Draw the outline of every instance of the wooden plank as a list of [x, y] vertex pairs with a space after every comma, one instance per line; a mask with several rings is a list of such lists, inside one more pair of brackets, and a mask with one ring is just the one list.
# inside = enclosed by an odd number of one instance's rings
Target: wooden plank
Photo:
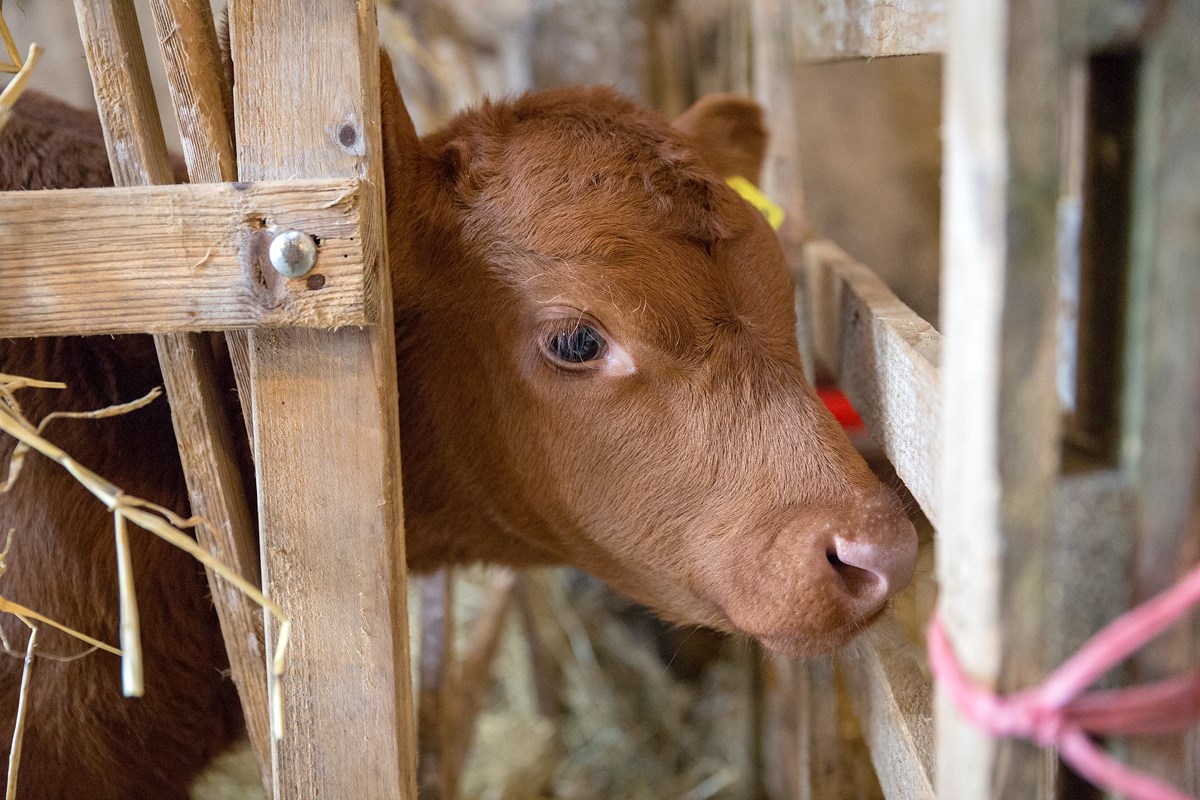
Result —
[[[237, 177], [232, 125], [232, 94], [216, 35], [212, 9], [207, 0], [151, 0], [151, 6], [179, 129], [189, 178], [192, 183], [209, 183], [235, 181]], [[227, 330], [225, 336], [237, 385], [247, 436], [252, 435], [248, 340], [245, 331]], [[261, 751], [262, 763], [266, 764], [266, 752]]]
[[[198, 542], [254, 585], [261, 585], [261, 569], [254, 535], [255, 525], [227, 423], [210, 347], [203, 337], [193, 334], [155, 337], [180, 452], [185, 469], [193, 513], [202, 517], [209, 523], [197, 528]], [[266, 649], [263, 610], [235, 588], [209, 571], [209, 586], [225, 640], [231, 674], [237, 686], [248, 733], [265, 783], [269, 785], [270, 726], [267, 669], [270, 654]]]
[[942, 52], [946, 37], [946, 0], [797, 0], [793, 4], [792, 15], [795, 22], [794, 40], [800, 59], [808, 61], [866, 58]]
[[[198, 543], [251, 583], [258, 584], [260, 572], [251, 516], [218, 389], [217, 373], [207, 341], [192, 333], [155, 338], [193, 512], [207, 521], [195, 529]], [[113, 173], [118, 183], [141, 185], [171, 179], [161, 132], [149, 85], [145, 59], [132, 5], [124, 0], [110, 4], [80, 0], [77, 11], [100, 106]], [[265, 641], [262, 609], [208, 569], [209, 584], [227, 645], [231, 674], [239, 690], [248, 731], [259, 756], [260, 771], [264, 765], [270, 736]], [[112, 189], [104, 195], [122, 200], [129, 193]], [[61, 202], [63, 194], [38, 193], [43, 198]], [[0, 277], [0, 283], [12, 278], [10, 264]], [[25, 295], [0, 289], [0, 298]], [[130, 103], [113, 103], [113, 98], [136, 98]], [[0, 213], [0, 218], [11, 224], [15, 215]]]
[[855, 262], [831, 241], [808, 242], [804, 250], [809, 321], [817, 360], [836, 379], [930, 521], [936, 526], [940, 517], [940, 459], [942, 424], [939, 365], [943, 337], [897, 298], [884, 282], [867, 268]]
[[[0, 234], [6, 245], [0, 264], [0, 337], [195, 331], [258, 326], [336, 327], [366, 323], [376, 317], [364, 267], [370, 257], [362, 230], [366, 187], [357, 179], [186, 185], [0, 193]], [[288, 281], [269, 265], [266, 251], [275, 232], [298, 229], [320, 238], [316, 265], [307, 276]]]
[[362, 329], [253, 331], [250, 344], [255, 449], [265, 581], [269, 595], [289, 609], [294, 623], [293, 654], [284, 688], [288, 729], [303, 732], [276, 745], [273, 759], [276, 798], [288, 800], [317, 797], [415, 798], [414, 732], [408, 649], [395, 347], [384, 223], [379, 57], [374, 3], [349, 0], [239, 0], [230, 8], [230, 41], [235, 70], [234, 100], [239, 177], [248, 180], [327, 176], [365, 179], [369, 204], [363, 215], [364, 258], [381, 302], [378, 326]]
[[[1055, 388], [1056, 204], [1058, 195], [1061, 62], [1056, 5], [1030, 0], [982, 0], [949, 5], [945, 67], [943, 235], [943, 382], [942, 499], [937, 552], [940, 613], [961, 665], [971, 678], [1004, 694], [1036, 684], [1054, 665], [1045, 643], [1054, 633], [1046, 616], [1045, 593], [1050, 581], [1073, 577], [1048, 575], [1060, 450], [1059, 411]], [[1053, 753], [1022, 742], [995, 740], [960, 716], [944, 692], [937, 692], [938, 763], [936, 788], [940, 797], [968, 800], [997, 797], [1051, 797], [1055, 776]]]
[[797, 800], [843, 800], [847, 795], [847, 779], [839, 753], [841, 736], [838, 697], [834, 682], [832, 658], [826, 656], [795, 664], [796, 705], [801, 709], [798, 722], [797, 751], [794, 755], [799, 761]]
[[225, 68], [221, 62], [212, 10], [209, 3], [198, 0], [149, 0], [165, 66], [168, 84], [175, 110], [189, 176], [193, 183], [236, 180], [236, 166], [230, 110], [226, 107], [227, 88], [222, 77]]
[[[803, 245], [810, 235], [805, 215], [803, 169], [800, 159], [797, 90], [795, 76], [798, 61], [792, 39], [794, 4], [781, 0], [755, 0], [750, 7], [752, 72], [754, 97], [763, 108], [765, 126], [770, 133], [760, 183], [764, 193], [784, 210], [785, 218], [778, 232], [786, 260], [798, 283], [797, 306], [797, 336], [807, 379], [814, 380], [811, 334], [800, 266], [803, 262]], [[726, 13], [737, 13], [733, 8]]]
[[[1133, 168], [1130, 258], [1130, 298], [1121, 464], [1133, 479], [1138, 495], [1134, 511], [1131, 603], [1140, 603], [1174, 583], [1200, 556], [1200, 361], [1200, 195], [1200, 107], [1195, 98], [1200, 79], [1200, 3], [1182, 2], [1164, 5], [1141, 48]], [[1147, 770], [1192, 795], [1200, 794], [1200, 738], [1195, 729], [1185, 735], [1148, 737], [1121, 743], [1130, 766]], [[1193, 668], [1200, 654], [1200, 628], [1194, 614], [1190, 624], [1181, 624], [1143, 650], [1134, 660], [1125, 678], [1138, 682], [1155, 680]]]
[[131, 2], [124, 0], [101, 2], [94, 0], [75, 0], [76, 16], [90, 72], [116, 187], [174, 183], [141, 39], [135, 10]]
[[934, 800], [933, 771], [936, 740], [933, 721], [931, 684], [916, 657], [913, 647], [896, 632], [888, 636], [877, 632], [860, 639], [838, 654], [836, 662], [841, 676], [846, 683], [851, 702], [870, 750], [871, 758], [885, 797], [909, 800]]

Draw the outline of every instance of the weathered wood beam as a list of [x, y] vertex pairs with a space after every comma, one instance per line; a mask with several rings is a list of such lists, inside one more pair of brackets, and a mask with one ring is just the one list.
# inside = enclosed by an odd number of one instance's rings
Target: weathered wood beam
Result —
[[810, 333], [817, 361], [834, 376], [928, 518], [936, 526], [940, 517], [940, 459], [942, 423], [939, 367], [942, 337], [932, 326], [903, 304], [871, 270], [857, 263], [830, 241], [813, 241], [804, 247], [804, 282]]
[[[232, 126], [232, 92], [217, 38], [212, 8], [208, 0], [151, 0], [151, 9], [164, 62], [190, 183], [235, 182], [237, 175]], [[248, 335], [245, 330], [233, 329], [224, 332], [236, 381], [247, 436], [252, 436]], [[256, 751], [269, 772], [267, 752], [256, 745]]]
[[933, 721], [931, 683], [921, 668], [909, 645], [896, 633], [885, 638], [880, 631], [861, 638], [838, 655], [836, 663], [869, 748], [873, 765], [885, 796], [910, 800], [934, 800], [933, 779], [936, 740]]
[[[348, 178], [281, 182], [206, 184], [0, 193], [0, 267], [0, 338], [75, 334], [160, 333], [255, 327], [338, 327], [368, 323], [377, 317], [365, 264], [373, 257], [363, 236], [364, 188], [360, 179]], [[319, 238], [317, 264], [307, 276], [290, 281], [274, 271], [266, 256], [273, 234], [291, 228]]]
[[946, 0], [798, 0], [792, 4], [791, 16], [794, 21], [794, 39], [799, 57], [807, 61], [816, 61], [903, 55], [942, 52], [946, 37]]
[[[944, 73], [943, 310], [941, 511], [936, 542], [940, 614], [960, 664], [972, 680], [1006, 694], [1038, 684], [1056, 664], [1045, 643], [1058, 632], [1047, 610], [1047, 586], [1069, 577], [1049, 574], [1061, 449], [1061, 418], [1056, 386], [1057, 242], [1063, 68], [1057, 4], [1028, 0], [979, 0], [949, 5]], [[1053, 797], [1057, 762], [1052, 752], [1024, 742], [995, 739], [959, 714], [946, 693], [939, 688], [936, 707], [938, 739], [937, 796], [965, 800], [999, 797]]]
[[[219, 392], [216, 368], [207, 342], [194, 333], [154, 337], [193, 511], [206, 521], [195, 529], [198, 543], [254, 585], [260, 582], [258, 554], [254, 545], [252, 517]], [[132, 2], [81, 0], [76, 6], [107, 142], [113, 175], [120, 186], [172, 181]], [[231, 674], [239, 690], [248, 731], [263, 768], [269, 732], [263, 611], [241, 593], [207, 569], [209, 585], [227, 645]], [[40, 192], [0, 197], [0, 206], [9, 201], [52, 202], [53, 207], [33, 216], [34, 234], [59, 236], [63, 230], [46, 221], [72, 200], [83, 200], [89, 210], [106, 205], [96, 201], [96, 193]], [[31, 296], [10, 286], [21, 277], [15, 255], [28, 255], [21, 245], [0, 272], [0, 305]], [[120, 203], [120, 214], [129, 214], [129, 193], [147, 196], [163, 189], [102, 190], [98, 196]], [[84, 238], [52, 243], [51, 253], [64, 249], [84, 250], [76, 244], [84, 240], [95, 246], [95, 231], [105, 229], [95, 225], [77, 231]], [[149, 270], [129, 273], [131, 298], [141, 298], [148, 275], [156, 275], [162, 265], [152, 263]], [[75, 282], [82, 289], [93, 283], [111, 288], [109, 265], [103, 264], [94, 270], [101, 280]], [[104, 240], [108, 244], [131, 228], [128, 218], [114, 225]], [[16, 225], [21, 216], [10, 207], [0, 214], [0, 227]], [[104, 293], [93, 286], [91, 295], [83, 296], [89, 320], [95, 314], [94, 296]], [[146, 244], [132, 240], [128, 250], [143, 253]], [[69, 299], [69, 293], [44, 294], [42, 298]], [[9, 322], [16, 317], [0, 309], [0, 321]], [[38, 318], [49, 317], [43, 306], [35, 309]], [[79, 333], [86, 325], [77, 325], [66, 332]], [[10, 243], [24, 241], [11, 231]], [[183, 305], [160, 300], [160, 307]]]
[[274, 744], [275, 800], [339, 797], [415, 798], [415, 743], [407, 631], [405, 542], [402, 516], [397, 378], [389, 267], [385, 236], [378, 38], [375, 3], [366, 0], [237, 0], [230, 7], [230, 42], [235, 74], [234, 94], [238, 172], [242, 180], [335, 177], [364, 180], [362, 242], [366, 274], [378, 279], [367, 287], [380, 299], [378, 324], [367, 328], [255, 330], [250, 335], [254, 438], [265, 582], [268, 595], [288, 609], [293, 621], [293, 652], [284, 686], [287, 730], [299, 733]]

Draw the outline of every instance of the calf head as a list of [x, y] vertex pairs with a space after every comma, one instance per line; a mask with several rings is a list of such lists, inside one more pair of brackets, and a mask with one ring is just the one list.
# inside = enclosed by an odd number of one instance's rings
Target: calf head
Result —
[[672, 127], [606, 89], [567, 89], [536, 94], [467, 112], [438, 133], [418, 141], [393, 85], [384, 96], [390, 227], [400, 373], [405, 508], [411, 566], [482, 559], [517, 564], [565, 562], [586, 570], [671, 619], [753, 634], [775, 649], [802, 656], [838, 647], [875, 616], [912, 575], [916, 536], [893, 494], [873, 476], [803, 377], [796, 339], [793, 289], [775, 233], [723, 180], [728, 170], [757, 173], [765, 139], [757, 106], [728, 97], [705, 100]]

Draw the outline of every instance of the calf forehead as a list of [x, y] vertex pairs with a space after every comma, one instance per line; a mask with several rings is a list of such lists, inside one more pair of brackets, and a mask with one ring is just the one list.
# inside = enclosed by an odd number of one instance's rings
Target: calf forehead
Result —
[[625, 226], [639, 222], [680, 237], [703, 238], [727, 233], [730, 196], [721, 178], [705, 165], [688, 139], [661, 119], [605, 89], [574, 89], [528, 95], [506, 106], [489, 106], [475, 119], [473, 183], [480, 188], [480, 209], [498, 214], [513, 227], [537, 227], [535, 223], [567, 216], [583, 235], [605, 220]]
[[527, 247], [493, 250], [491, 270], [521, 296], [525, 308], [532, 312], [548, 306], [564, 306], [592, 313], [618, 338], [641, 341], [690, 361], [719, 331], [755, 334], [750, 338], [793, 346], [792, 289], [772, 230], [751, 228], [739, 236], [717, 241], [710, 247], [664, 234], [643, 224], [643, 217], [622, 228], [606, 220], [580, 233], [583, 224], [553, 223]]
[[475, 148], [472, 181], [477, 190], [465, 228], [493, 272], [527, 298], [533, 306], [556, 303], [605, 314], [605, 322], [616, 327], [639, 327], [639, 335], [664, 342], [686, 342], [714, 321], [753, 318], [757, 328], [779, 327], [790, 333], [790, 288], [773, 232], [700, 158], [686, 138], [660, 119], [603, 90], [571, 90], [527, 97], [507, 108], [491, 107], [485, 146]]

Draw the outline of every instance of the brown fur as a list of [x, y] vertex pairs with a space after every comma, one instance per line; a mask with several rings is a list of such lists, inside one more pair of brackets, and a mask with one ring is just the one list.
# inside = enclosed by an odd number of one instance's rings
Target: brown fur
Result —
[[[833, 537], [869, 544], [903, 584], [915, 539], [893, 496], [876, 481], [801, 376], [791, 289], [776, 239], [763, 220], [722, 182], [727, 171], [756, 175], [765, 138], [758, 109], [739, 100], [706, 101], [672, 128], [607, 89], [564, 89], [482, 106], [418, 141], [395, 85], [386, 82], [383, 98], [390, 240], [396, 308], [408, 553], [412, 569], [481, 560], [521, 565], [564, 562], [588, 570], [671, 619], [752, 633], [782, 651], [805, 655], [837, 647], [878, 611], [879, 595], [866, 599], [853, 569], [829, 561]], [[20, 797], [181, 798], [187, 782], [236, 727], [237, 712], [199, 565], [147, 535], [134, 538], [147, 659], [146, 698], [120, 699], [117, 659], [101, 653], [67, 664], [38, 662]], [[117, 620], [110, 523], [104, 511], [56, 468], [34, 457], [13, 493], [0, 502], [0, 529], [16, 528], [10, 571], [0, 582], [1, 592], [108, 641], [115, 641]], [[89, 408], [132, 399], [161, 380], [146, 336], [0, 342], [0, 371], [68, 381], [66, 393], [27, 392], [24, 399], [34, 418], [56, 407]], [[45, 99], [22, 99], [15, 121], [0, 137], [0, 189], [101, 185], [110, 179], [96, 123]], [[183, 509], [185, 494], [165, 404], [107, 422], [58, 422], [49, 434], [84, 462], [144, 497]], [[597, 368], [566, 372], [544, 359], [538, 342], [587, 318], [637, 366], [630, 375]], [[0, 730], [10, 730], [20, 661], [0, 658]], [[44, 653], [77, 653], [77, 643], [47, 635]], [[2, 621], [14, 648], [25, 640], [17, 623]]]

